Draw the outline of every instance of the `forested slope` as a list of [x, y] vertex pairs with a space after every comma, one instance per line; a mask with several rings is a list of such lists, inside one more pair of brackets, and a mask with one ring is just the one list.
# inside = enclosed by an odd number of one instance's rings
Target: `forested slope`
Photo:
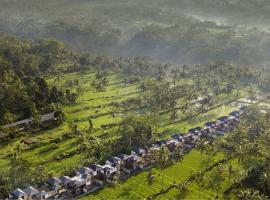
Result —
[[0, 37], [0, 100], [0, 124], [10, 123], [19, 119], [24, 119], [37, 114], [47, 113], [48, 112], [54, 110], [52, 103], [58, 103], [60, 100], [58, 95], [62, 96], [56, 88], [50, 88], [45, 79], [40, 75], [43, 73], [53, 72], [57, 71], [57, 66], [63, 61], [68, 62], [68, 53], [65, 49], [62, 43], [54, 40], [39, 40], [34, 42], [30, 42], [11, 37], [1, 34]]
[[[216, 60], [223, 60], [244, 65], [251, 65], [262, 66], [269, 63], [269, 51], [270, 35], [262, 29], [257, 29], [252, 27], [268, 26], [267, 21], [259, 23], [255, 20], [268, 19], [269, 2], [252, 0], [248, 1], [212, 1], [208, 0], [202, 1], [194, 0], [190, 1], [184, 0], [178, 1], [172, 0], [168, 1], [162, 0], [131, 1], [115, 0], [88, 1], [82, 0], [76, 1], [64, 0], [56, 1], [14, 1], [0, 0], [0, 31], [6, 32], [28, 38], [52, 37], [63, 41], [70, 49], [90, 52], [98, 54], [109, 54], [113, 56], [148, 56], [158, 61], [185, 64], [205, 62]], [[248, 20], [250, 24], [243, 22]], [[220, 21], [226, 24], [224, 26]]]

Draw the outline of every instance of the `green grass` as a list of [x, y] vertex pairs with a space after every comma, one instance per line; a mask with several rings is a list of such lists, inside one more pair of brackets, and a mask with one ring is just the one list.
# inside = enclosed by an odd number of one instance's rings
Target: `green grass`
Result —
[[[46, 166], [47, 170], [53, 170], [57, 176], [67, 169], [75, 169], [80, 166], [81, 160], [83, 153], [74, 155], [60, 160], [52, 160], [63, 153], [75, 152], [76, 148], [75, 143], [76, 138], [65, 139], [58, 144], [53, 144], [52, 140], [60, 138], [65, 134], [70, 132], [69, 121], [75, 121], [79, 128], [83, 129], [88, 127], [88, 117], [92, 118], [95, 131], [91, 134], [104, 139], [110, 139], [118, 136], [117, 127], [106, 130], [101, 130], [101, 125], [109, 124], [120, 121], [129, 115], [145, 116], [141, 110], [131, 110], [127, 111], [122, 107], [117, 117], [113, 118], [109, 111], [113, 108], [110, 103], [115, 102], [119, 103], [130, 98], [142, 95], [136, 84], [124, 85], [124, 76], [116, 74], [109, 76], [109, 85], [104, 92], [96, 92], [91, 83], [95, 76], [94, 72], [84, 73], [72, 73], [63, 75], [58, 83], [53, 77], [47, 77], [49, 84], [55, 84], [62, 89], [66, 88], [66, 81], [69, 80], [79, 79], [81, 87], [85, 90], [83, 96], [80, 96], [76, 103], [71, 105], [67, 105], [63, 107], [66, 114], [66, 122], [60, 126], [52, 128], [49, 130], [44, 130], [37, 134], [29, 134], [15, 139], [0, 147], [0, 168], [1, 172], [7, 172], [9, 168], [11, 153], [14, 146], [24, 138], [32, 138], [40, 142], [39, 146], [26, 151], [22, 153], [23, 159], [33, 166], [41, 164]], [[236, 109], [232, 104], [218, 107], [207, 112], [193, 117], [185, 121], [179, 119], [171, 120], [169, 113], [158, 115], [157, 119], [147, 118], [150, 123], [155, 123], [155, 128], [162, 136], [166, 138], [175, 133], [184, 132], [193, 127], [201, 126], [207, 121], [214, 120]], [[105, 188], [100, 192], [91, 197], [99, 199], [133, 199], [144, 198], [152, 194], [161, 188], [160, 181], [160, 176], [157, 177], [157, 182], [152, 186], [146, 185], [145, 180], [146, 172], [143, 172], [114, 188]], [[173, 181], [175, 172], [177, 171], [176, 181], [180, 181], [189, 176], [192, 172], [197, 171], [203, 168], [200, 162], [200, 156], [197, 151], [193, 151], [184, 157], [185, 159], [182, 166], [178, 164], [166, 169], [165, 175], [165, 185], [169, 184]], [[221, 95], [217, 100], [217, 104], [219, 104], [233, 98], [233, 95]], [[183, 104], [183, 99], [179, 99], [178, 105]], [[75, 91], [77, 87], [73, 86], [68, 88]], [[154, 169], [155, 173], [159, 175], [161, 171]]]
[[[162, 189], [162, 173], [159, 169], [155, 168], [153, 172], [156, 178], [155, 184], [148, 185], [146, 179], [147, 175], [146, 171], [140, 173], [135, 176], [133, 176], [121, 183], [115, 187], [107, 187], [103, 189], [95, 194], [86, 196], [82, 199], [92, 199], [94, 196], [94, 199], [143, 199], [154, 194]], [[210, 164], [216, 162], [214, 161], [220, 160], [223, 156], [219, 154], [213, 157], [205, 154], [201, 155], [198, 151], [193, 150], [187, 154], [183, 159], [182, 164], [180, 163], [175, 164], [168, 168], [164, 172], [164, 186], [165, 188], [175, 181], [180, 182], [191, 175], [191, 174], [204, 168]]]
[[[168, 199], [209, 199], [213, 198], [217, 195], [217, 191], [210, 191], [212, 190], [206, 187], [207, 180], [206, 183], [202, 182], [202, 183], [193, 182], [189, 187], [189, 191], [185, 194], [181, 194], [180, 191], [175, 188], [171, 190], [167, 193], [161, 195], [157, 198], [155, 198], [161, 200]], [[234, 160], [230, 160], [223, 165], [222, 165], [224, 169], [223, 173], [224, 181], [222, 181], [220, 190], [218, 194], [219, 197], [222, 197], [222, 191], [224, 191], [232, 184], [234, 180], [238, 176], [240, 177], [245, 174], [241, 165], [238, 165], [237, 160], [233, 159]], [[228, 168], [231, 164], [232, 165], [234, 170], [239, 170], [238, 175], [236, 176], [231, 176], [230, 182], [229, 179], [228, 172]], [[205, 173], [205, 177], [209, 177], [211, 172], [212, 171]]]

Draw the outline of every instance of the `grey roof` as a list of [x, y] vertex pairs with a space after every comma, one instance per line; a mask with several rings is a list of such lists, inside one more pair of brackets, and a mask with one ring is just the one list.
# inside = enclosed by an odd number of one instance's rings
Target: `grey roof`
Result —
[[44, 122], [54, 119], [55, 115], [55, 112], [50, 113], [46, 114], [45, 114], [41, 116], [41, 120], [39, 121]]
[[62, 183], [63, 182], [59, 179], [55, 177], [53, 177], [49, 179], [48, 178], [47, 183], [49, 183], [51, 185], [58, 185]]
[[22, 190], [18, 188], [11, 193], [13, 196], [14, 194], [14, 196], [19, 198], [26, 195], [26, 193]]
[[[25, 119], [20, 121], [14, 122], [10, 124], [4, 125], [3, 128], [7, 128], [14, 127], [25, 124], [28, 124], [32, 122], [33, 120], [33, 118], [28, 118], [30, 119]], [[49, 113], [47, 114], [41, 115], [40, 122], [44, 122], [48, 121], [53, 120], [55, 116], [55, 112], [51, 112], [53, 113]]]
[[70, 177], [66, 176], [64, 176], [58, 179], [61, 180], [62, 184], [67, 184], [73, 182], [73, 181]]
[[83, 175], [87, 174], [91, 174], [89, 173], [94, 172], [94, 170], [87, 167], [84, 167], [80, 168], [77, 172]]
[[39, 191], [34, 188], [30, 186], [30, 187], [27, 188], [23, 190], [25, 193], [31, 196], [39, 193]]

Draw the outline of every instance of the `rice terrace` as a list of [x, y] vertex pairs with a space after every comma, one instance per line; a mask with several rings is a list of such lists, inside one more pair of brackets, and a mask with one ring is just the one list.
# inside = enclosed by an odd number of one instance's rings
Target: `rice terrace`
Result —
[[[0, 106], [0, 199], [40, 200], [89, 199], [105, 200], [110, 199], [155, 199], [159, 200], [190, 199], [270, 199], [270, 167], [269, 162], [270, 134], [270, 88], [269, 51], [270, 37], [267, 21], [254, 22], [257, 16], [263, 18], [269, 15], [259, 6], [269, 7], [266, 1], [252, 0], [248, 2], [226, 0], [223, 5], [215, 1], [158, 0], [132, 1], [111, 0], [89, 1], [81, 0], [74, 2], [69, 0], [45, 1], [13, 1], [1, 0], [0, 9]], [[237, 18], [231, 23], [231, 14]], [[29, 7], [32, 13], [24, 14]], [[10, 15], [16, 11], [17, 17]]]

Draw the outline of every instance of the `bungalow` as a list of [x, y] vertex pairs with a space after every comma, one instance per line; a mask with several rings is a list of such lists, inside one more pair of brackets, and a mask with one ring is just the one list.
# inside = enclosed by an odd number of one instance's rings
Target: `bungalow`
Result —
[[141, 148], [138, 148], [134, 149], [132, 152], [131, 150], [131, 154], [136, 155], [142, 157], [144, 157], [146, 154], [147, 153], [145, 149]]
[[80, 168], [80, 169], [76, 171], [76, 175], [79, 176], [84, 177], [82, 176], [91, 175], [89, 176], [93, 177], [97, 175], [97, 172], [94, 170], [90, 168], [86, 167], [84, 167]]
[[72, 184], [70, 188], [70, 191], [73, 196], [77, 196], [83, 194], [84, 192], [84, 188], [86, 185], [86, 179], [83, 178], [79, 176], [76, 176], [71, 178], [72, 180]]
[[169, 140], [168, 140], [166, 145], [167, 145], [168, 150], [169, 149], [171, 157], [172, 156], [173, 156], [175, 151], [177, 148], [181, 148], [182, 147], [182, 143], [177, 140], [173, 139]]
[[136, 155], [141, 158], [141, 161], [138, 163], [139, 169], [143, 169], [151, 166], [151, 164], [152, 164], [150, 159], [149, 158], [148, 150], [146, 149], [138, 148], [131, 152], [131, 155]]
[[[30, 119], [25, 119], [20, 121], [14, 122], [10, 124], [5, 125], [3, 126], [4, 130], [6, 128], [19, 127], [19, 128], [21, 127], [22, 129], [30, 125], [31, 125], [31, 124], [33, 120], [33, 118], [28, 118]], [[55, 112], [52, 112], [47, 114], [41, 115], [40, 119], [40, 123], [43, 124], [48, 122], [51, 121], [55, 120]]]
[[159, 147], [166, 145], [166, 142], [168, 141], [164, 140], [160, 140], [162, 141], [157, 141], [153, 144]]
[[38, 195], [38, 199], [43, 200], [49, 199], [49, 193], [44, 190], [40, 191]]
[[224, 116], [219, 118], [218, 119], [216, 124], [218, 125], [221, 124], [224, 124], [228, 122], [228, 117], [227, 116]]
[[215, 122], [211, 121], [210, 122], [206, 122], [204, 125], [206, 126], [204, 127], [212, 128], [216, 125]]
[[173, 137], [171, 138], [178, 140], [180, 136], [181, 135], [175, 134], [171, 136]]
[[240, 114], [240, 112], [238, 111], [233, 111], [235, 112], [231, 112], [229, 115], [234, 117], [239, 118]]
[[59, 194], [64, 193], [62, 192], [66, 192], [65, 191], [64, 185], [63, 185], [61, 180], [55, 177], [51, 177], [53, 178], [48, 179], [45, 185], [45, 189], [44, 187], [45, 192], [47, 192], [47, 198], [51, 198], [50, 199], [54, 197], [56, 199], [58, 198]]
[[128, 158], [129, 156], [125, 154], [121, 154], [115, 157], [116, 160], [117, 158], [121, 166], [124, 166], [125, 162]]
[[62, 181], [61, 182], [65, 189], [69, 189], [72, 185], [73, 184], [73, 180], [68, 176], [64, 176], [58, 179]]
[[23, 190], [27, 195], [27, 200], [35, 200], [39, 199], [39, 194], [40, 192], [34, 188], [30, 186], [30, 187], [27, 188]]
[[26, 200], [27, 200], [27, 194], [22, 190], [18, 188], [16, 190], [12, 191], [9, 195], [9, 199]]
[[117, 170], [117, 176], [121, 176], [121, 159], [117, 157], [113, 157], [109, 159], [105, 162], [106, 165], [110, 165], [116, 168]]
[[125, 171], [129, 174], [130, 174], [135, 171], [139, 169], [139, 166], [142, 161], [142, 157], [139, 156], [135, 154], [136, 155], [132, 154], [131, 155], [130, 154], [126, 160], [125, 161], [125, 165], [124, 163], [123, 170]]
[[188, 133], [190, 133], [194, 134], [198, 131], [194, 128], [190, 129], [189, 128]]
[[88, 167], [97, 172], [97, 177], [96, 175], [95, 179], [102, 182], [111, 182], [114, 175], [115, 176], [116, 176], [118, 171], [117, 168], [108, 163], [104, 164], [106, 165], [101, 165], [93, 164]]
[[83, 192], [88, 193], [86, 192], [93, 191], [98, 188], [99, 188], [103, 185], [103, 181], [96, 179], [98, 176], [97, 167], [95, 170], [91, 168], [85, 167], [81, 167], [76, 173], [77, 176], [83, 179], [80, 180], [85, 182], [83, 189]]

